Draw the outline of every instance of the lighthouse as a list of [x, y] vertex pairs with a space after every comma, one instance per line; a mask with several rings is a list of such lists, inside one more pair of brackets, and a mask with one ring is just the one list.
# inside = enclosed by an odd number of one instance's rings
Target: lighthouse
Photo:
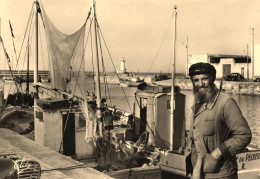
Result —
[[122, 74], [126, 73], [125, 62], [124, 56], [120, 61], [120, 69], [116, 72], [120, 73], [124, 73]]

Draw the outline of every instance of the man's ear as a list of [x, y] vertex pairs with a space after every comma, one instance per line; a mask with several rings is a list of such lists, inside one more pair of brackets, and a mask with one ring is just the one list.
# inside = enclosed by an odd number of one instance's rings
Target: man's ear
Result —
[[215, 79], [215, 77], [211, 76], [210, 77], [210, 83], [214, 83]]

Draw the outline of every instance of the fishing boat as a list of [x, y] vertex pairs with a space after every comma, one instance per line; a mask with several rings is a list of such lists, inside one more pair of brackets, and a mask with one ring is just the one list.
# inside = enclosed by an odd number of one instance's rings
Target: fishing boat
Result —
[[129, 80], [124, 79], [126, 80], [120, 79], [120, 86], [125, 87], [139, 87], [137, 86], [145, 82], [143, 81], [145, 80], [142, 80], [138, 78], [133, 78]]
[[[0, 51], [3, 49], [5, 56], [4, 62], [7, 62], [11, 76], [8, 77], [6, 76], [3, 77], [4, 82], [3, 87], [0, 91], [0, 127], [4, 127], [12, 130], [20, 134], [24, 134], [33, 131], [33, 120], [34, 122], [33, 113], [33, 96], [29, 92], [29, 83], [27, 80], [27, 88], [23, 92], [21, 87], [23, 80], [18, 76], [14, 76], [12, 67], [10, 63], [11, 61], [8, 54], [3, 41], [2, 36], [0, 36], [0, 41], [2, 48]], [[9, 93], [4, 95], [5, 89], [8, 85], [9, 89], [5, 91]], [[11, 90], [12, 86], [14, 87], [14, 90]]]

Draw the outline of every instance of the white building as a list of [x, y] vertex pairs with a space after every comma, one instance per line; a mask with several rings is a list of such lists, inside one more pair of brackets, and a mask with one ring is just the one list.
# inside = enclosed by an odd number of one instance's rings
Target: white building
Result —
[[[205, 53], [203, 54], [193, 54], [189, 56], [189, 59], [188, 68], [193, 64], [200, 62], [209, 63], [213, 65], [216, 69], [217, 73], [216, 74], [216, 78], [220, 78], [227, 75], [231, 73], [238, 73], [242, 74], [245, 78], [252, 78], [252, 72], [251, 57], [247, 56], [239, 55], [229, 55], [215, 54], [211, 54]], [[260, 54], [259, 52], [259, 56], [260, 58]]]
[[120, 61], [120, 69], [116, 71], [118, 72], [116, 73], [120, 73], [121, 75], [121, 73], [125, 74], [126, 73], [125, 60], [123, 57]]
[[254, 76], [260, 76], [260, 44], [256, 44], [255, 46], [254, 44]]

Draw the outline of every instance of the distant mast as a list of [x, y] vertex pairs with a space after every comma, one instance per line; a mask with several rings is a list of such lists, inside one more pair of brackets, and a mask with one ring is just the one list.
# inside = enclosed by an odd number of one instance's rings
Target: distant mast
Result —
[[[2, 21], [1, 23], [1, 17], [0, 19], [0, 36], [2, 39], [2, 36], [1, 27], [2, 29], [1, 25]], [[1, 50], [0, 52], [0, 62], [1, 60]], [[5, 69], [5, 64], [4, 67]], [[1, 47], [1, 46], [0, 45], [0, 47]], [[4, 74], [5, 74], [5, 73], [4, 72]]]
[[[34, 69], [34, 82], [35, 84], [38, 83], [38, 13], [39, 5], [38, 0], [36, 0], [35, 3], [35, 39], [36, 37], [35, 42], [35, 54]], [[35, 86], [35, 99], [38, 99], [38, 86]]]
[[95, 78], [96, 88], [96, 92], [97, 100], [96, 98], [97, 109], [96, 113], [98, 125], [99, 125], [99, 131], [102, 136], [102, 127], [101, 120], [102, 116], [101, 111], [101, 98], [100, 81], [99, 63], [98, 47], [97, 30], [97, 25], [96, 11], [96, 7], [95, 0], [93, 0], [94, 19], [94, 28], [96, 48], [96, 58], [95, 63], [96, 61], [96, 66], [95, 73], [96, 73]]
[[[1, 17], [0, 19], [0, 38], [1, 36]], [[0, 52], [0, 62], [1, 60], [1, 50]], [[4, 67], [5, 69], [5, 64]], [[0, 47], [1, 47], [1, 46], [0, 45]]]
[[29, 62], [30, 54], [29, 56], [30, 48], [29, 44], [29, 40], [28, 38], [27, 51], [27, 73], [26, 88], [26, 93], [28, 96], [29, 92]]
[[174, 85], [175, 69], [176, 50], [176, 45], [177, 35], [176, 37], [177, 31], [177, 7], [175, 4], [174, 9], [174, 15], [173, 32], [173, 52], [172, 69], [172, 77], [171, 94], [171, 110], [170, 127], [171, 125], [170, 132], [170, 150], [174, 149], [173, 148], [173, 133], [174, 133], [173, 129], [174, 113], [175, 108], [174, 93]]

